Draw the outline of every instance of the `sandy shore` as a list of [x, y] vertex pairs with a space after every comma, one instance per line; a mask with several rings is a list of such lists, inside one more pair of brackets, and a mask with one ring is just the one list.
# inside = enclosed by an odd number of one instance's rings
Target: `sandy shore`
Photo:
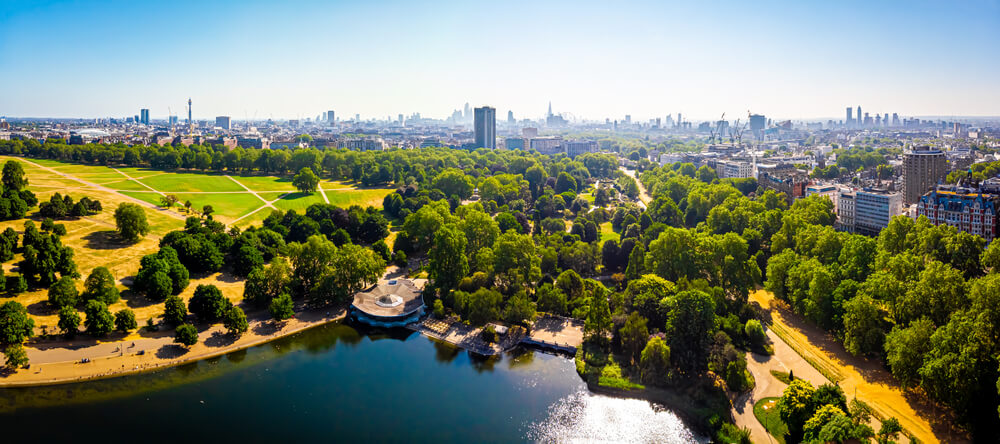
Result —
[[[279, 324], [270, 320], [265, 313], [257, 313], [249, 321], [249, 330], [238, 338], [228, 335], [221, 324], [199, 329], [199, 343], [189, 348], [174, 343], [174, 329], [166, 329], [156, 332], [135, 332], [127, 336], [102, 342], [84, 336], [72, 341], [29, 343], [26, 348], [29, 356], [30, 368], [0, 375], [0, 388], [6, 387], [59, 384], [114, 377], [166, 368], [213, 357], [265, 343], [309, 328], [344, 319], [347, 312], [346, 307], [313, 309], [297, 312], [295, 317]], [[90, 360], [83, 364], [82, 359]]]

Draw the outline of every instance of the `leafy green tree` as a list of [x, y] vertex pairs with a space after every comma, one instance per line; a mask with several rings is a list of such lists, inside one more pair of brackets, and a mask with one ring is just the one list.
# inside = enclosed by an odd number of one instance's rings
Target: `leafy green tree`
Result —
[[631, 364], [641, 357], [641, 351], [645, 348], [649, 338], [649, 332], [647, 326], [647, 319], [635, 312], [631, 312], [625, 323], [618, 333], [622, 343], [622, 347], [628, 354]]
[[148, 233], [150, 229], [147, 221], [145, 212], [142, 207], [136, 204], [126, 202], [119, 205], [115, 212], [116, 227], [119, 235], [127, 242], [133, 243], [138, 241]]
[[502, 286], [509, 288], [514, 288], [529, 283], [537, 282], [541, 277], [541, 260], [536, 251], [536, 246], [531, 236], [506, 232], [499, 237], [494, 245], [493, 250], [495, 259], [494, 270]]
[[711, 335], [714, 325], [714, 302], [708, 294], [698, 290], [680, 291], [674, 298], [674, 306], [669, 315], [667, 323], [667, 330], [669, 334], [671, 352], [677, 367], [686, 372], [700, 372], [706, 370]]
[[920, 378], [919, 371], [923, 363], [924, 356], [930, 349], [930, 339], [935, 330], [934, 323], [929, 319], [924, 318], [912, 322], [906, 327], [896, 326], [886, 337], [885, 343], [886, 361], [894, 375], [902, 387], [912, 387], [919, 383]]
[[184, 345], [188, 347], [195, 345], [198, 341], [198, 331], [192, 324], [183, 324], [176, 327], [174, 342]]
[[905, 293], [903, 297], [896, 301], [895, 305], [896, 321], [904, 325], [925, 316], [931, 319], [937, 325], [943, 325], [954, 311], [965, 307], [968, 303], [965, 293], [965, 280], [959, 271], [946, 264], [936, 261], [929, 261], [924, 269], [920, 274], [920, 280]]
[[794, 379], [784, 390], [777, 403], [777, 409], [782, 420], [788, 428], [788, 442], [799, 442], [802, 436], [804, 424], [813, 416], [816, 408], [813, 400], [814, 388], [809, 382], [802, 379]]
[[273, 299], [269, 306], [269, 311], [275, 321], [283, 321], [294, 316], [294, 304], [289, 294], [285, 293]]
[[503, 298], [499, 292], [493, 291], [485, 288], [481, 288], [469, 295], [465, 313], [467, 320], [474, 325], [480, 325], [500, 319], [500, 311]]
[[84, 300], [88, 300], [97, 299], [109, 305], [119, 301], [119, 291], [116, 287], [114, 278], [109, 269], [103, 266], [99, 266], [92, 271], [85, 282], [85, 289], [82, 295]]
[[868, 355], [876, 355], [882, 352], [885, 335], [882, 325], [883, 315], [873, 300], [866, 295], [860, 295], [844, 304], [845, 311], [844, 318], [844, 346], [851, 353], [855, 355], [863, 354]]
[[567, 314], [567, 299], [565, 294], [558, 288], [553, 287], [551, 284], [543, 284], [536, 292], [538, 310], [549, 313], [561, 315]]
[[230, 306], [225, 312], [223, 323], [229, 334], [238, 336], [241, 335], [247, 331], [249, 327], [246, 315], [240, 307], [234, 306]]
[[187, 307], [181, 298], [177, 296], [168, 296], [165, 301], [165, 310], [163, 316], [164, 321], [169, 324], [175, 325], [180, 325], [184, 323], [188, 313]]
[[317, 190], [320, 179], [309, 167], [303, 167], [293, 178], [292, 183], [300, 192], [307, 193], [311, 193]]
[[251, 271], [244, 286], [244, 299], [259, 307], [265, 307], [269, 305], [272, 299], [283, 293], [287, 292], [291, 283], [291, 279], [292, 271], [287, 261], [281, 257], [276, 257], [268, 266], [255, 269]]
[[595, 295], [591, 299], [586, 321], [585, 319], [584, 332], [587, 340], [602, 343], [606, 342], [606, 337], [611, 331], [613, 323], [607, 298], [602, 295]]
[[455, 287], [460, 279], [469, 273], [468, 258], [466, 254], [466, 235], [453, 225], [449, 224], [442, 227], [435, 235], [433, 244], [428, 252], [429, 258], [429, 274], [436, 287], [445, 291]]
[[670, 348], [662, 338], [658, 336], [653, 336], [646, 344], [641, 353], [640, 366], [642, 369], [643, 380], [648, 382], [661, 381], [666, 377], [670, 362]]
[[97, 300], [89, 300], [83, 310], [86, 316], [84, 323], [87, 333], [96, 336], [104, 336], [114, 330], [115, 318], [108, 309], [106, 304]]
[[982, 254], [981, 259], [981, 263], [982, 267], [989, 271], [994, 272], [1000, 271], [1000, 243], [995, 242], [991, 242]]
[[439, 190], [447, 197], [456, 196], [460, 199], [468, 199], [472, 194], [474, 186], [471, 180], [466, 174], [459, 170], [455, 169], [447, 169], [437, 175], [433, 181], [432, 188]]
[[757, 346], [760, 346], [765, 344], [767, 340], [765, 332], [760, 322], [755, 319], [750, 319], [745, 324], [744, 331], [751, 343]]
[[876, 435], [876, 442], [880, 444], [887, 444], [892, 443], [903, 430], [903, 429], [898, 420], [893, 416], [882, 421], [881, 424], [880, 429]]
[[128, 308], [117, 311], [115, 314], [115, 327], [118, 332], [126, 333], [137, 328], [138, 326], [134, 312]]
[[625, 272], [625, 278], [629, 281], [639, 279], [642, 275], [644, 271], [645, 251], [641, 244], [636, 244], [629, 253], [627, 266]]
[[820, 433], [828, 423], [832, 421], [837, 417], [846, 417], [845, 413], [840, 409], [832, 405], [823, 405], [803, 424], [803, 439], [807, 442], [818, 442]]
[[57, 327], [68, 337], [74, 337], [78, 332], [81, 319], [76, 309], [71, 306], [62, 306], [58, 312], [58, 320]]
[[477, 209], [470, 209], [462, 215], [457, 227], [463, 232], [467, 240], [466, 251], [469, 255], [474, 254], [484, 248], [491, 248], [500, 234], [499, 225], [486, 213]]
[[511, 324], [521, 324], [534, 319], [536, 315], [535, 305], [528, 297], [525, 291], [521, 290], [516, 293], [508, 299], [503, 315], [505, 321]]
[[4, 165], [2, 173], [2, 181], [4, 189], [15, 190], [21, 190], [28, 186], [28, 181], [20, 162], [15, 160], [8, 160]]
[[570, 174], [565, 172], [561, 172], [557, 177], [555, 187], [555, 191], [558, 195], [567, 191], [577, 192], [578, 186], [576, 179]]
[[9, 345], [4, 349], [5, 363], [9, 369], [14, 370], [25, 366], [29, 363], [27, 354], [24, 347], [19, 343]]
[[200, 322], [212, 323], [220, 319], [231, 304], [222, 294], [222, 292], [215, 285], [199, 285], [196, 289], [188, 304], [188, 310], [196, 316]]
[[79, 301], [79, 293], [73, 279], [69, 277], [63, 277], [49, 287], [48, 292], [48, 303], [55, 308], [70, 307], [76, 306]]

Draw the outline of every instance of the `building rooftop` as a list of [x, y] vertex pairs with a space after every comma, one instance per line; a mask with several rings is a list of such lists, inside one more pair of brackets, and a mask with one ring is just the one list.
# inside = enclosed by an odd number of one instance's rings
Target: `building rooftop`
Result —
[[423, 301], [421, 295], [422, 290], [414, 281], [406, 279], [382, 281], [368, 289], [355, 295], [352, 307], [361, 312], [372, 317], [385, 318], [405, 317], [418, 311], [423, 307]]

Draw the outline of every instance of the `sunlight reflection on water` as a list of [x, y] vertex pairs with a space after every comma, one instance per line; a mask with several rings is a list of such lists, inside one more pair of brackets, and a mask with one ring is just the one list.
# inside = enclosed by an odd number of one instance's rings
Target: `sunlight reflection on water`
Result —
[[647, 401], [631, 399], [622, 399], [598, 395], [582, 390], [565, 397], [551, 406], [545, 419], [530, 426], [527, 438], [535, 442], [586, 443], [614, 442], [619, 443], [699, 443], [708, 441], [694, 435], [674, 413]]

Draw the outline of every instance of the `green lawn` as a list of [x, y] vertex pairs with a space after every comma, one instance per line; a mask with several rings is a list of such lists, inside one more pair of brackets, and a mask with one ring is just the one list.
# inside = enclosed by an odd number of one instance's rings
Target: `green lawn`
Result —
[[101, 183], [101, 185], [114, 190], [121, 191], [150, 191], [149, 189], [138, 182], [129, 179], [125, 179], [124, 176], [119, 175], [119, 181]]
[[[295, 210], [299, 213], [303, 213], [307, 207], [315, 203], [324, 203], [324, 199], [319, 192], [310, 193], [292, 192], [294, 193], [289, 193], [273, 204], [278, 208], [284, 210]], [[274, 197], [263, 196], [267, 199], [273, 199]], [[280, 195], [281, 193], [271, 193]]]
[[239, 184], [224, 176], [219, 175], [181, 173], [172, 173], [152, 176], [142, 179], [141, 182], [159, 191], [166, 193], [192, 192], [246, 191]]
[[779, 398], [773, 397], [760, 399], [753, 407], [754, 415], [757, 419], [774, 438], [780, 444], [785, 444], [785, 436], [788, 432], [787, 427], [781, 419], [777, 409], [776, 403]]
[[600, 243], [602, 246], [604, 242], [610, 239], [618, 240], [621, 236], [619, 234], [614, 232], [611, 222], [605, 222], [600, 225]]
[[341, 207], [346, 208], [352, 205], [359, 205], [363, 207], [370, 206], [381, 208], [384, 197], [395, 190], [385, 189], [362, 189], [358, 190], [343, 191], [339, 190], [333, 191], [324, 191], [331, 204]]
[[255, 191], [295, 191], [295, 188], [290, 178], [286, 178], [273, 176], [230, 176], [248, 188]]
[[152, 192], [119, 191], [120, 193], [143, 201], [151, 203], [155, 205], [160, 205], [162, 196], [160, 194]]
[[217, 218], [224, 223], [238, 218], [264, 205], [262, 201], [250, 193], [235, 194], [231, 193], [227, 194], [192, 194], [178, 193], [176, 195], [182, 204], [186, 201], [190, 200], [193, 208], [200, 210], [206, 205], [211, 205], [214, 210], [213, 216]]

